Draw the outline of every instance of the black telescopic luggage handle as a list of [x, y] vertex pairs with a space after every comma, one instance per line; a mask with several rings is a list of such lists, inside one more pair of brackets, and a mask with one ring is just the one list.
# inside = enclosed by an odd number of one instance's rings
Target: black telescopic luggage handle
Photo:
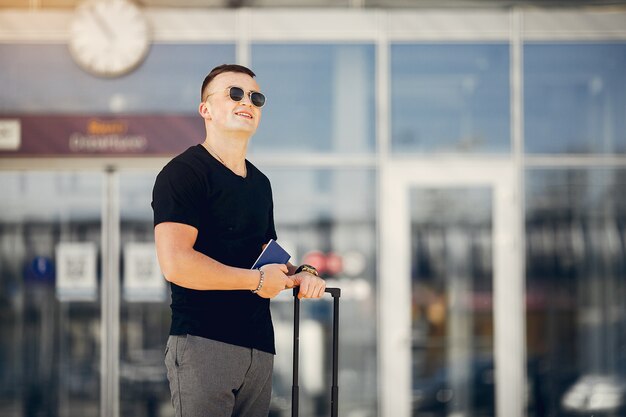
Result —
[[[331, 403], [331, 417], [338, 417], [338, 335], [339, 299], [341, 295], [341, 288], [326, 288], [324, 292], [332, 294], [333, 300], [333, 339], [332, 374]], [[298, 297], [299, 287], [293, 287], [294, 303], [294, 328], [293, 351], [293, 373], [292, 396], [292, 417], [298, 417], [299, 405], [298, 365], [299, 359], [299, 325], [300, 301]]]

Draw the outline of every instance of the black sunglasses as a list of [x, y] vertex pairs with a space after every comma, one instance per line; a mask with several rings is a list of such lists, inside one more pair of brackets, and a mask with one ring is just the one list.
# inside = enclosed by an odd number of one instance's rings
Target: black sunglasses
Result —
[[[259, 92], [254, 91], [250, 91], [247, 93], [253, 105], [259, 108], [263, 107], [266, 101], [265, 95]], [[228, 88], [229, 93], [229, 97], [234, 101], [238, 102], [242, 100], [246, 93], [242, 88], [236, 86], [232, 86]], [[216, 93], [207, 94], [207, 98], [212, 95]]]

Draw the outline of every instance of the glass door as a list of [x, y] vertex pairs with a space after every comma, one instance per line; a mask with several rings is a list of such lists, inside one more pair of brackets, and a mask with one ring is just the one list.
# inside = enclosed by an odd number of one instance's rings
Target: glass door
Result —
[[105, 182], [101, 172], [46, 172], [2, 171], [0, 178], [0, 289], [0, 415], [8, 417], [36, 416], [85, 417], [100, 417], [102, 361], [102, 257], [102, 207]]
[[459, 415], [486, 417], [495, 415], [493, 361], [492, 210], [492, 187], [436, 187], [418, 185], [409, 187], [411, 279], [411, 316], [412, 414], [417, 417]]
[[0, 416], [116, 417], [121, 416], [154, 417], [172, 414], [163, 357], [170, 317], [165, 283], [156, 260], [152, 223], [151, 192], [157, 171], [121, 172], [109, 168], [106, 172], [85, 170], [40, 172], [26, 171], [1, 171], [0, 177], [0, 310]]
[[119, 390], [120, 416], [150, 417], [169, 416], [173, 412], [164, 362], [164, 350], [168, 335], [170, 322], [169, 291], [158, 264], [154, 241], [153, 215], [151, 207], [152, 190], [158, 170], [144, 172], [130, 171], [119, 172], [120, 220], [120, 258], [121, 284], [118, 290], [119, 300]]
[[382, 267], [380, 288], [381, 316], [380, 334], [381, 352], [381, 415], [424, 417], [462, 417], [521, 416], [523, 391], [523, 365], [522, 290], [520, 254], [516, 241], [520, 229], [512, 164], [489, 161], [469, 163], [436, 162], [432, 160], [395, 164], [383, 172], [381, 238]]

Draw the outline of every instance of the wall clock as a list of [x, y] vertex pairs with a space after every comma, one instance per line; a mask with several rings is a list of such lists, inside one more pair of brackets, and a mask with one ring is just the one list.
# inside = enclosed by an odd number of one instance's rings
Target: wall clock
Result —
[[147, 54], [150, 44], [149, 26], [146, 19], [140, 9], [131, 2], [124, 0], [89, 0], [78, 7], [70, 28], [70, 35], [69, 48], [72, 56], [82, 68], [95, 75], [106, 77], [113, 77], [125, 74], [136, 68], [143, 60]]

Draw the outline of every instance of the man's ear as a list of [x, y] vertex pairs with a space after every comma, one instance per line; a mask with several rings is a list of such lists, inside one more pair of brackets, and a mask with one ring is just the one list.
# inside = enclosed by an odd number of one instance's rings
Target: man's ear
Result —
[[206, 101], [201, 103], [200, 102], [198, 109], [200, 116], [206, 120], [210, 120], [212, 119], [209, 106], [207, 102]]

